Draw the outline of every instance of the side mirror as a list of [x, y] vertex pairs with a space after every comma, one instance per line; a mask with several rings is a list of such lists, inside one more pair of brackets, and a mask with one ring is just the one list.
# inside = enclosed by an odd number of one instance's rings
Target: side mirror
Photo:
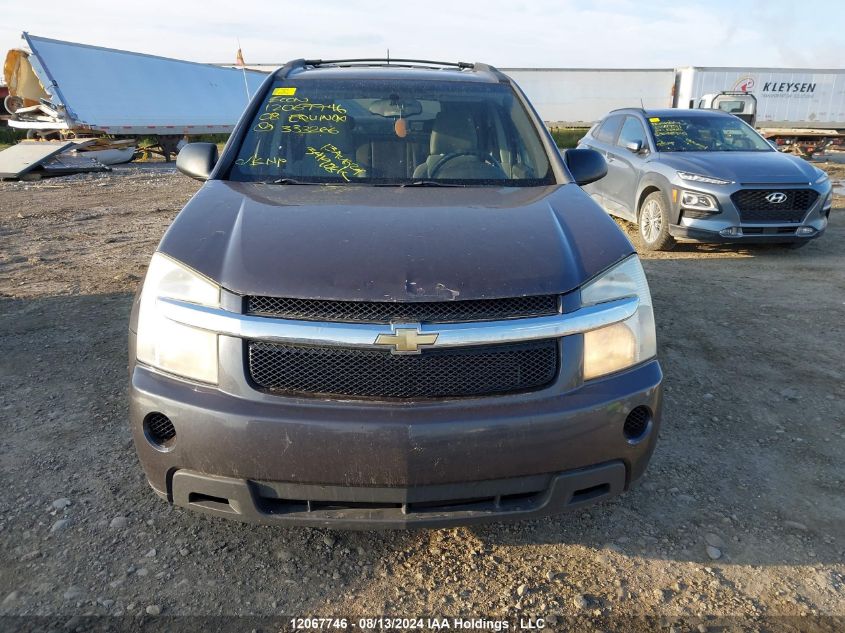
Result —
[[176, 166], [179, 171], [192, 178], [203, 181], [207, 180], [218, 158], [218, 152], [216, 144], [212, 143], [198, 142], [196, 143], [189, 143], [183, 146], [176, 158]]
[[603, 156], [595, 150], [591, 149], [570, 149], [565, 151], [564, 158], [565, 162], [576, 183], [581, 186], [594, 182], [604, 177], [607, 173], [607, 164]]
[[630, 151], [635, 154], [641, 153], [645, 149], [642, 140], [636, 140], [626, 143], [625, 147]]

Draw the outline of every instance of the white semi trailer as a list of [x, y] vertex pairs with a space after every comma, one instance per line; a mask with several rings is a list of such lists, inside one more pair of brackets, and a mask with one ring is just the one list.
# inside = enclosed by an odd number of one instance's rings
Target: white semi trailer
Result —
[[8, 125], [45, 138], [71, 138], [83, 136], [150, 136], [156, 138], [164, 156], [169, 159], [183, 135], [219, 134], [231, 132], [252, 95], [266, 77], [264, 73], [223, 68], [217, 66], [45, 38], [23, 33], [26, 49], [13, 49], [7, 52], [3, 72], [9, 91], [3, 102], [10, 113]]
[[665, 108], [672, 107], [672, 89], [675, 79], [675, 70], [670, 68], [654, 69], [543, 68], [507, 68], [501, 70], [514, 79], [523, 90], [542, 118], [551, 127], [588, 127], [601, 118], [610, 110], [625, 107]]
[[811, 154], [821, 149], [845, 146], [845, 69], [728, 68], [724, 67], [686, 67], [676, 70], [673, 105], [678, 108], [718, 108], [734, 113], [756, 126], [762, 134], [779, 145], [802, 154]]
[[845, 149], [845, 69], [809, 69], [685, 67], [674, 69], [610, 69], [520, 68], [502, 69], [520, 85], [550, 127], [580, 127], [592, 125], [612, 109], [623, 107], [665, 108], [718, 108], [734, 113], [759, 128], [763, 135], [784, 148], [806, 155], [827, 148]]

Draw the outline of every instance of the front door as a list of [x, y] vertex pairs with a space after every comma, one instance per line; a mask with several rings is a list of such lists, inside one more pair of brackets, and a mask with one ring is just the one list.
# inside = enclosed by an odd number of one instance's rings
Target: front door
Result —
[[[613, 208], [617, 214], [632, 221], [636, 221], [636, 196], [638, 185], [645, 159], [650, 151], [645, 130], [641, 122], [634, 116], [626, 116], [614, 145], [608, 149], [608, 169], [607, 188], [604, 193], [607, 200], [607, 204]], [[633, 151], [627, 147], [633, 143], [637, 144], [641, 149], [637, 151]]]

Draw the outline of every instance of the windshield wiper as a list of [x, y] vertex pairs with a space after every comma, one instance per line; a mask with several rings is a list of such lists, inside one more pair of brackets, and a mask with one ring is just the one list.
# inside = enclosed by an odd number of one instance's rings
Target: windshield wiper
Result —
[[290, 178], [280, 178], [273, 181], [272, 184], [289, 185], [300, 185], [317, 184], [315, 183], [305, 182]]
[[[466, 187], [469, 185], [452, 183], [448, 183], [430, 180], [419, 180], [408, 183], [375, 183], [374, 186], [381, 187], [424, 187], [428, 186], [439, 187]], [[329, 184], [343, 184], [341, 183], [319, 183], [303, 181], [286, 177], [274, 180], [271, 184], [288, 185], [306, 185]]]
[[404, 187], [425, 187], [429, 186], [440, 187], [466, 187], [467, 185], [462, 184], [450, 183], [446, 183], [438, 181], [428, 180], [419, 180], [408, 183], [402, 183], [397, 186]]

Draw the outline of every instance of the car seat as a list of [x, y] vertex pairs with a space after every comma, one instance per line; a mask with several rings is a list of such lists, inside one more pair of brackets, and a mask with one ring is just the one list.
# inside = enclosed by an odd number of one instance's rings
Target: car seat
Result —
[[458, 179], [505, 179], [506, 175], [500, 166], [496, 165], [491, 156], [486, 156], [479, 147], [479, 136], [471, 108], [463, 105], [444, 104], [444, 108], [436, 117], [433, 124], [430, 140], [430, 155], [414, 170], [413, 177], [417, 179], [433, 178]]

